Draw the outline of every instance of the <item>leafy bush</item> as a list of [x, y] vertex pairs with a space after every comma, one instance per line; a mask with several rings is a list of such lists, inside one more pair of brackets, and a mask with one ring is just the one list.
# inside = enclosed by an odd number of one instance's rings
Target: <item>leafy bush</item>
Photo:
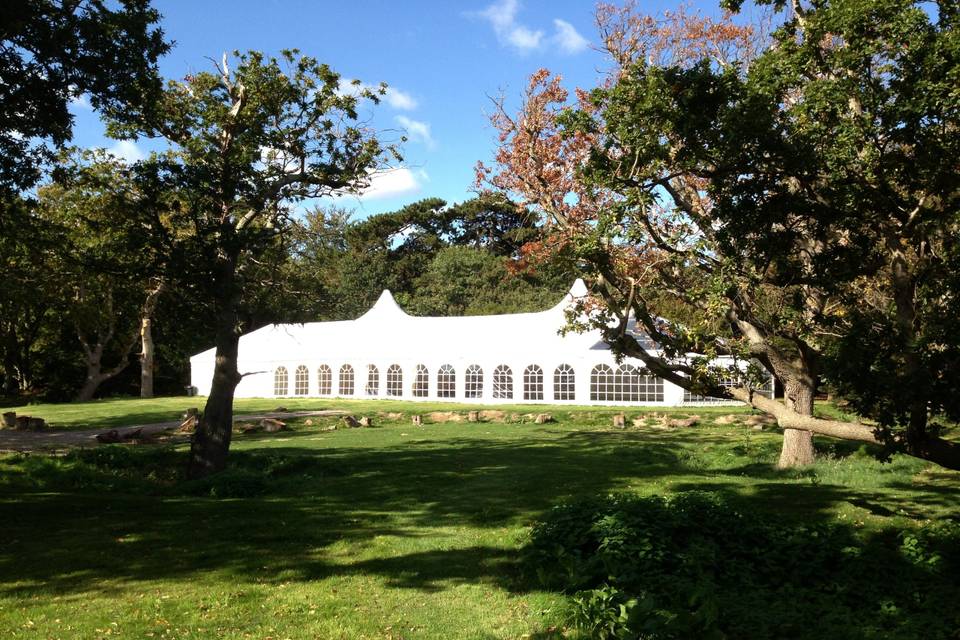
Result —
[[960, 527], [949, 523], [900, 534], [894, 532], [862, 539], [854, 529], [837, 524], [784, 524], [766, 514], [740, 512], [720, 496], [690, 491], [670, 498], [615, 495], [557, 506], [533, 528], [524, 552], [525, 566], [544, 586], [572, 593], [572, 620], [594, 638], [933, 638], [951, 638], [960, 625], [955, 603], [959, 601]]

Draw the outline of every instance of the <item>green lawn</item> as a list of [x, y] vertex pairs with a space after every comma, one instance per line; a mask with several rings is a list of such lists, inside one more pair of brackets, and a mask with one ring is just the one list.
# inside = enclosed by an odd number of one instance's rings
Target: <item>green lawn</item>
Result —
[[[44, 418], [52, 429], [73, 430], [95, 429], [178, 420], [189, 407], [203, 408], [206, 398], [181, 396], [146, 400], [127, 398], [97, 400], [87, 403], [35, 404], [6, 408], [2, 410]], [[368, 412], [386, 412], [425, 413], [435, 411], [467, 411], [473, 409], [498, 409], [513, 413], [525, 414], [547, 411], [559, 416], [586, 412], [604, 416], [619, 413], [624, 409], [612, 407], [590, 407], [535, 405], [471, 405], [459, 403], [417, 402], [394, 400], [353, 400], [302, 398], [243, 398], [235, 400], [234, 409], [236, 415], [272, 411], [278, 408], [284, 408], [290, 411], [340, 409], [361, 413]], [[694, 409], [664, 408], [661, 412], [695, 411], [700, 414], [742, 412], [747, 409], [724, 407], [707, 407]]]
[[[518, 552], [531, 523], [560, 499], [620, 490], [646, 494], [701, 489], [718, 490], [747, 505], [806, 522], [843, 522], [861, 531], [908, 529], [956, 514], [960, 505], [960, 476], [902, 456], [882, 465], [852, 446], [822, 441], [820, 462], [800, 473], [773, 470], [779, 447], [778, 433], [708, 423], [684, 429], [610, 429], [609, 410], [587, 409], [584, 413], [553, 407], [556, 424], [466, 423], [413, 426], [407, 417], [375, 416], [379, 428], [324, 431], [335, 419], [292, 422], [293, 431], [276, 435], [242, 435], [235, 438], [232, 476], [221, 484], [189, 485], [175, 477], [186, 457], [182, 446], [103, 447], [82, 456], [4, 455], [0, 464], [0, 638], [562, 638], [566, 617], [566, 597], [539, 590], [518, 572]], [[175, 418], [192, 400], [177, 398], [152, 401], [116, 400], [79, 405], [33, 406], [30, 411], [66, 428], [110, 426]], [[440, 406], [403, 403], [283, 400], [287, 408], [345, 408], [358, 414], [397, 411], [422, 413]], [[237, 412], [274, 409], [281, 403], [274, 399], [238, 402]], [[730, 412], [696, 409], [704, 417]], [[244, 495], [217, 499], [209, 493]]]

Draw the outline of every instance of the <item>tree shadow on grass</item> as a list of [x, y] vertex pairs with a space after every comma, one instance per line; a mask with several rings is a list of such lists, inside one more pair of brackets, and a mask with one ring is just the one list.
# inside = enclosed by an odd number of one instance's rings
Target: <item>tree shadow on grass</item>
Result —
[[[0, 548], [0, 594], [19, 597], [48, 594], [70, 597], [91, 590], [122, 590], [130, 583], [164, 579], [189, 579], [209, 572], [257, 582], [318, 580], [328, 576], [360, 574], [382, 576], [390, 587], [436, 591], [452, 584], [486, 582], [519, 592], [528, 587], [517, 580], [516, 540], [475, 543], [449, 536], [465, 528], [491, 532], [529, 524], [560, 500], [670, 481], [670, 491], [710, 488], [741, 496], [748, 503], [774, 510], [787, 508], [808, 519], [827, 519], [835, 504], [857, 498], [857, 492], [840, 487], [734, 478], [710, 467], [700, 456], [705, 447], [730, 446], [729, 438], [711, 432], [699, 433], [694, 441], [684, 433], [532, 430], [515, 439], [433, 436], [397, 446], [317, 448], [305, 445], [317, 432], [291, 432], [258, 451], [239, 450], [235, 458], [251, 468], [268, 468], [277, 460], [295, 460], [268, 477], [268, 494], [245, 499], [220, 500], [186, 496], [107, 492], [82, 487], [21, 494], [0, 489], [0, 520], [5, 544]], [[397, 555], [339, 562], [327, 554], [332, 545], [349, 545], [353, 556], [369, 553], [380, 536], [412, 541]], [[443, 548], [427, 548], [433, 536], [441, 537]], [[953, 493], [943, 493], [942, 500], [960, 499]]]

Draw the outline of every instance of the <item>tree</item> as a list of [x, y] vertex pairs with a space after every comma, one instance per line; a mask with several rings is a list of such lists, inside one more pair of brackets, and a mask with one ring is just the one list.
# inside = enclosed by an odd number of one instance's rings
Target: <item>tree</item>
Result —
[[[604, 6], [598, 13], [602, 38], [616, 64], [608, 82], [570, 102], [558, 79], [543, 71], [532, 78], [520, 114], [514, 119], [502, 108], [493, 119], [501, 133], [496, 172], [481, 166], [478, 179], [522, 198], [552, 216], [554, 245], [568, 247], [595, 270], [602, 306], [592, 318], [618, 352], [640, 358], [654, 373], [695, 392], [738, 399], [775, 416], [785, 433], [781, 467], [812, 461], [811, 432], [896, 446], [949, 467], [960, 464], [956, 446], [929, 433], [897, 433], [887, 424], [868, 425], [813, 418], [813, 394], [838, 325], [834, 316], [851, 307], [857, 291], [916, 260], [896, 257], [901, 242], [913, 257], [932, 237], [911, 237], [905, 223], [915, 209], [926, 215], [924, 229], [941, 239], [956, 225], [957, 170], [942, 158], [956, 157], [958, 97], [949, 80], [958, 76], [955, 13], [943, 4], [937, 23], [912, 2], [862, 3], [839, 1], [804, 7], [797, 1], [768, 40], [728, 16], [720, 20], [675, 14], [660, 21]], [[786, 405], [753, 392], [753, 374], [709, 365], [717, 354], [758, 361], [784, 382]], [[662, 348], [650, 355], [622, 330], [631, 315]], [[927, 416], [930, 396], [912, 414]]]
[[236, 69], [230, 71], [226, 54], [213, 72], [196, 73], [180, 81], [170, 81], [155, 109], [134, 112], [127, 120], [113, 123], [114, 134], [164, 136], [175, 148], [175, 155], [155, 165], [157, 181], [176, 185], [179, 199], [165, 211], [156, 210], [153, 223], [156, 244], [166, 247], [170, 269], [196, 301], [199, 313], [211, 314], [216, 330], [216, 362], [212, 386], [192, 443], [189, 474], [196, 478], [224, 469], [231, 439], [233, 394], [242, 376], [237, 367], [238, 341], [250, 318], [243, 316], [244, 303], [259, 282], [258, 261], [272, 253], [288, 228], [293, 205], [305, 199], [357, 191], [369, 184], [371, 173], [391, 158], [400, 159], [392, 147], [379, 142], [374, 132], [357, 123], [360, 100], [378, 101], [377, 93], [365, 90], [356, 95], [344, 95], [339, 89], [340, 77], [328, 67], [295, 51], [285, 51], [279, 60], [256, 52], [238, 54]]
[[0, 38], [3, 44], [0, 56], [0, 168], [0, 190], [12, 193], [33, 187], [40, 178], [43, 165], [52, 160], [56, 151], [49, 146], [59, 147], [70, 140], [73, 120], [68, 108], [70, 100], [86, 96], [92, 107], [112, 118], [126, 121], [130, 105], [149, 106], [161, 87], [156, 67], [157, 59], [170, 49], [161, 29], [155, 27], [160, 17], [147, 0], [119, 0], [112, 9], [102, 0], [7, 0], [0, 9]]
[[[66, 157], [59, 165], [60, 180], [43, 186], [39, 190], [37, 217], [54, 230], [57, 237], [55, 259], [50, 262], [46, 277], [58, 282], [62, 319], [73, 327], [82, 352], [86, 375], [75, 399], [83, 401], [92, 399], [100, 385], [122, 373], [129, 366], [131, 353], [139, 338], [148, 352], [153, 344], [149, 330], [162, 287], [153, 255], [139, 223], [139, 215], [146, 205], [136, 183], [136, 167], [130, 167], [101, 150], [76, 153]], [[152, 378], [147, 375], [147, 383], [152, 386]]]

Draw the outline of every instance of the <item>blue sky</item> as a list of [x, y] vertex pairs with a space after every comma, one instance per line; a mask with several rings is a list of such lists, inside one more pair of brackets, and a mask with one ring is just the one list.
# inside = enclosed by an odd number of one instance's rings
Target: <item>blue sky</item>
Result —
[[[462, 0], [458, 2], [366, 0], [347, 2], [296, 0], [155, 0], [167, 36], [177, 44], [161, 62], [163, 76], [175, 78], [212, 67], [208, 57], [219, 58], [225, 51], [254, 49], [274, 54], [284, 48], [296, 48], [328, 64], [345, 78], [372, 84], [386, 82], [392, 90], [374, 111], [373, 124], [395, 138], [406, 132], [409, 140], [403, 147], [404, 166], [379, 179], [374, 190], [360, 199], [346, 198], [341, 205], [356, 209], [357, 218], [392, 210], [425, 197], [440, 197], [452, 202], [469, 198], [475, 162], [492, 158], [496, 137], [486, 118], [491, 109], [490, 97], [502, 93], [515, 105], [529, 75], [543, 66], [561, 74], [569, 86], [594, 86], [604, 61], [590, 46], [595, 40], [592, 1]], [[120, 142], [105, 139], [97, 115], [76, 103], [76, 145], [114, 147], [119, 154], [134, 157], [154, 147], [149, 141]], [[645, 2], [642, 8], [652, 13], [675, 3]]]

